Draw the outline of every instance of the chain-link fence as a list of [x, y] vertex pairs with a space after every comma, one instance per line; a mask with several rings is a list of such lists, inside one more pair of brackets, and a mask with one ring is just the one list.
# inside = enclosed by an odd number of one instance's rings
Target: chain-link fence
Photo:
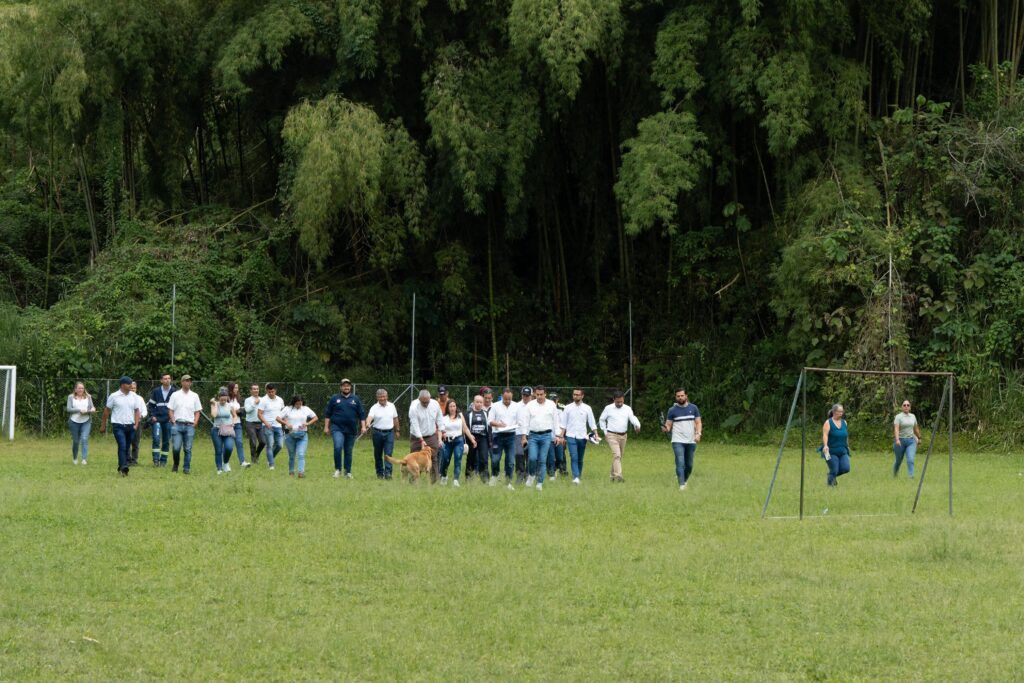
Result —
[[[38, 435], [58, 435], [67, 431], [66, 402], [77, 381], [82, 381], [93, 398], [99, 418], [109, 394], [119, 389], [119, 378], [25, 378], [18, 376], [16, 418], [20, 430]], [[353, 384], [354, 390], [368, 409], [376, 399], [376, 391], [380, 388], [387, 390], [389, 400], [395, 404], [401, 420], [405, 423], [411, 401], [416, 398], [420, 389], [427, 388], [435, 398], [438, 384], [427, 384], [379, 383], [360, 381]], [[286, 402], [294, 395], [301, 395], [308, 406], [321, 416], [330, 397], [340, 391], [337, 383], [275, 381], [277, 392]], [[203, 404], [204, 415], [208, 414], [210, 401], [228, 381], [193, 380], [192, 391], [197, 393]], [[457, 401], [461, 409], [465, 409], [480, 390], [480, 385], [446, 384], [449, 396]], [[597, 416], [605, 404], [610, 401], [615, 387], [582, 387]], [[159, 384], [159, 380], [137, 380], [138, 392], [145, 402]], [[558, 392], [560, 404], [571, 401], [572, 387], [547, 386], [548, 392]], [[250, 384], [259, 384], [262, 393], [267, 381], [241, 382], [238, 390], [243, 399], [248, 396]], [[494, 386], [495, 401], [500, 400], [501, 387]], [[517, 401], [520, 386], [516, 385], [513, 389]]]

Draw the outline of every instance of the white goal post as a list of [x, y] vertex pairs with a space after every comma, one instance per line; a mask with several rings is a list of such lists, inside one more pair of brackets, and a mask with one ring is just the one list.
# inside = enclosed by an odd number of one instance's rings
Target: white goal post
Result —
[[0, 390], [2, 394], [0, 398], [0, 433], [6, 432], [8, 439], [14, 441], [14, 425], [16, 398], [17, 367], [12, 365], [0, 365]]

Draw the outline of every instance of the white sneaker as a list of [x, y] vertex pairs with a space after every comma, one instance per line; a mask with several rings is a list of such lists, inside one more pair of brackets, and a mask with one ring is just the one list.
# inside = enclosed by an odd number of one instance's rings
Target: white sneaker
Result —
[[77, 459], [73, 459], [73, 465], [78, 465], [78, 461]]
[[510, 491], [514, 491], [515, 490], [513, 485], [510, 481], [507, 485], [507, 489]]
[[336, 469], [333, 475], [333, 478], [340, 478], [341, 474], [341, 471]]
[[686, 482], [685, 484], [684, 482], [679, 488], [681, 491], [686, 490], [687, 486]]
[[218, 469], [216, 472], [217, 475], [222, 475], [224, 472], [224, 470], [222, 470]]
[[453, 487], [456, 488], [460, 487], [460, 483], [458, 479], [454, 479], [453, 482]]
[[488, 482], [488, 486], [492, 486], [490, 487], [496, 486], [497, 482], [497, 477], [491, 477], [489, 481]]
[[251, 466], [251, 463], [248, 461], [244, 462], [241, 465], [242, 468], [247, 468]]
[[447, 485], [447, 478], [448, 477], [444, 476], [442, 477], [441, 478], [441, 484], [443, 485]]
[[536, 490], [541, 491], [543, 488], [543, 484], [538, 482], [536, 485]]
[[572, 482], [575, 485], [580, 485], [580, 479], [577, 477], [573, 479]]
[[230, 472], [231, 470], [230, 465], [226, 463], [225, 463], [223, 467], [223, 471], [226, 472]]
[[269, 465], [268, 469], [272, 471], [275, 470], [275, 466], [273, 465]]
[[354, 478], [353, 477], [351, 473], [349, 472], [344, 475], [344, 479], [345, 478], [350, 480]]
[[552, 473], [550, 477], [551, 480], [553, 481], [557, 479], [557, 471], [553, 473]]
[[533, 486], [533, 485], [535, 481], [535, 476], [531, 475], [527, 477], [526, 482], [526, 486], [529, 487]]
[[81, 461], [81, 465], [87, 465], [87, 461], [86, 459], [82, 459]]

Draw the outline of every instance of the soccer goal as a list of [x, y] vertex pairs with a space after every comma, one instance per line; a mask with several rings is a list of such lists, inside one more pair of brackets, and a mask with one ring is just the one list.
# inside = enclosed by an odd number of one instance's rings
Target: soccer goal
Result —
[[16, 399], [17, 370], [16, 366], [0, 365], [0, 389], [3, 393], [0, 397], [0, 434], [6, 434], [9, 440], [14, 440], [14, 423]]
[[[955, 376], [949, 372], [882, 371], [833, 368], [803, 367], [796, 385], [768, 491], [762, 510], [762, 518], [766, 518], [779, 476], [780, 467], [789, 434], [794, 422], [798, 403], [801, 405], [800, 432], [799, 508], [796, 517], [802, 520], [805, 515], [805, 487], [808, 445], [807, 387], [809, 375], [814, 374], [825, 376], [843, 376], [883, 378], [894, 383], [899, 379], [906, 380], [912, 379], [941, 380], [939, 403], [932, 422], [930, 437], [922, 432], [921, 446], [927, 445], [924, 461], [921, 468], [910, 513], [916, 513], [931, 455], [936, 441], [940, 422], [945, 413], [947, 424], [948, 467], [948, 513], [953, 516], [953, 391]], [[811, 439], [812, 454], [820, 440], [819, 431], [812, 426]], [[892, 431], [890, 404], [890, 419], [886, 427]]]

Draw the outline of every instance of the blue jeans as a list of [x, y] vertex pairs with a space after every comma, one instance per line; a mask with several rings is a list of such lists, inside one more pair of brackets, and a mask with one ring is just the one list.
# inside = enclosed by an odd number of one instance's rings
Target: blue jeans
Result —
[[566, 440], [568, 449], [570, 454], [571, 468], [573, 479], [581, 477], [584, 461], [584, 457], [588, 439], [584, 438], [571, 438], [567, 437]]
[[118, 446], [118, 470], [123, 472], [128, 470], [128, 463], [131, 445], [134, 437], [135, 429], [133, 424], [121, 424], [113, 423], [113, 434]]
[[538, 479], [538, 483], [543, 483], [545, 476], [546, 469], [541, 459], [546, 457], [552, 441], [552, 432], [540, 433], [531, 432], [528, 436], [528, 460], [530, 472], [535, 473]]
[[237, 454], [239, 464], [245, 463], [245, 457], [243, 431], [243, 426], [241, 422], [234, 424], [234, 441], [235, 451]]
[[508, 480], [511, 481], [515, 462], [515, 441], [516, 437], [515, 432], [511, 432], [494, 433], [494, 444], [491, 454], [491, 476], [495, 477], [499, 476], [502, 453], [505, 455], [505, 473]]
[[[335, 470], [339, 470], [343, 469], [346, 474], [351, 473], [353, 450], [357, 435], [345, 433], [331, 426], [331, 435], [333, 443], [333, 454]], [[342, 452], [344, 452], [344, 463], [342, 463]]]
[[684, 485], [692, 472], [694, 457], [697, 443], [677, 443], [673, 442], [672, 447], [674, 452], [675, 458], [676, 473], [679, 485]]
[[192, 454], [192, 450], [195, 433], [195, 428], [193, 423], [176, 423], [171, 427], [172, 438], [173, 466], [176, 470], [179, 464], [181, 451], [184, 450], [184, 471], [189, 473]]
[[375, 470], [378, 478], [391, 478], [393, 469], [392, 464], [388, 461], [384, 459], [383, 455], [393, 456], [394, 443], [394, 430], [381, 430], [374, 428], [372, 434]]
[[262, 429], [263, 436], [266, 447], [268, 466], [274, 466], [276, 456], [280, 451], [284, 444], [284, 435], [282, 427], [278, 426], [270, 427], [264, 425]]
[[556, 445], [553, 436], [547, 455], [546, 462], [546, 466], [548, 474], [552, 474], [557, 470], [565, 472], [565, 445]]
[[210, 434], [214, 445], [215, 463], [217, 470], [222, 470], [234, 448], [235, 444], [235, 436], [221, 436], [215, 427]]
[[284, 440], [287, 447], [289, 460], [289, 472], [292, 473], [296, 471], [296, 463], [298, 473], [304, 473], [305, 465], [305, 458], [308, 446], [308, 431], [291, 431]]
[[82, 462], [86, 461], [88, 453], [88, 441], [91, 430], [91, 420], [81, 423], [69, 420], [68, 424], [71, 435], [72, 443], [72, 453], [73, 459], [77, 459], [80, 451]]
[[461, 472], [461, 460], [465, 445], [465, 439], [462, 435], [452, 440], [444, 440], [441, 451], [440, 472], [442, 477], [447, 476], [448, 466], [454, 454], [455, 463], [454, 468], [454, 479], [458, 479]]
[[895, 457], [893, 468], [893, 477], [897, 476], [902, 462], [905, 456], [908, 476], [913, 479], [914, 473], [914, 469], [915, 457], [918, 445], [916, 439], [912, 438], [900, 438], [898, 444], [894, 442], [893, 448]]
[[167, 463], [172, 433], [170, 422], [166, 420], [151, 422], [152, 450], [153, 459], [154, 463]]
[[850, 472], [850, 456], [848, 452], [830, 452], [830, 459], [825, 462], [828, 468], [828, 474], [827, 481], [829, 485], [835, 485], [839, 476]]

